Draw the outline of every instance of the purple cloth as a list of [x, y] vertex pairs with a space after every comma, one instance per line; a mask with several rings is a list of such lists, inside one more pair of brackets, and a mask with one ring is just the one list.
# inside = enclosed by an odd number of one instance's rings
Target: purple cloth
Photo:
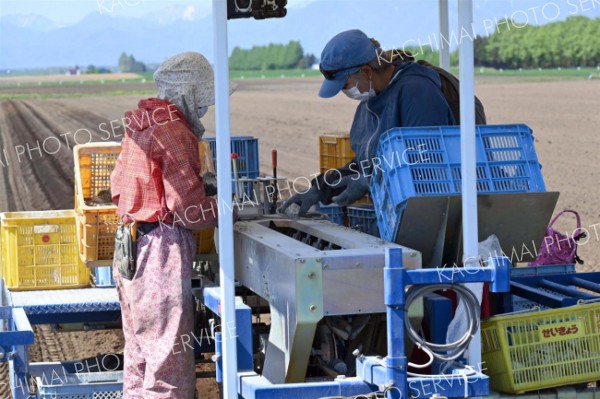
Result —
[[153, 230], [138, 240], [137, 269], [134, 278], [130, 281], [122, 279], [115, 264], [113, 269], [121, 306], [125, 342], [123, 399], [193, 399], [195, 387], [195, 373], [194, 354], [190, 342], [193, 343], [193, 304], [191, 286], [191, 272], [197, 244], [191, 231], [178, 227], [170, 228], [163, 226]]

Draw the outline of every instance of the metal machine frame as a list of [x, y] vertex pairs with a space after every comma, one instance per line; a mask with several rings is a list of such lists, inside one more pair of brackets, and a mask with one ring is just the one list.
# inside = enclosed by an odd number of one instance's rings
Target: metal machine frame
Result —
[[[14, 399], [28, 399], [34, 397], [29, 388], [29, 378], [33, 377], [50, 384], [63, 385], [69, 378], [68, 373], [60, 362], [49, 362], [29, 363], [28, 346], [34, 343], [32, 324], [49, 324], [114, 321], [120, 314], [120, 305], [114, 288], [91, 288], [83, 289], [10, 292], [4, 285], [4, 281], [0, 278], [0, 355], [0, 359], [9, 363], [9, 382]], [[113, 381], [100, 384], [101, 389], [112, 390], [122, 389], [122, 372], [110, 373], [86, 373], [90, 378], [94, 374], [98, 377], [102, 375]], [[72, 387], [74, 395], [78, 392], [87, 392], [88, 388], [76, 384]], [[6, 332], [4, 328], [4, 320], [7, 324]]]
[[[267, 301], [270, 306], [271, 326], [263, 374], [273, 383], [303, 382], [318, 322], [325, 316], [381, 313], [385, 313], [385, 305], [382, 297], [376, 294], [383, 289], [384, 249], [389, 248], [399, 248], [403, 250], [404, 262], [407, 268], [421, 268], [421, 256], [419, 252], [322, 220], [292, 220], [277, 218], [267, 218], [257, 221], [237, 222], [234, 228], [236, 280]], [[278, 229], [298, 236], [294, 238], [282, 233]]]
[[[239, 383], [238, 393], [240, 398], [249, 399], [266, 399], [287, 397], [301, 399], [311, 399], [336, 396], [344, 397], [370, 394], [383, 391], [388, 393], [390, 398], [399, 398], [409, 394], [417, 397], [421, 396], [419, 387], [431, 389], [427, 394], [459, 398], [463, 397], [486, 396], [489, 392], [489, 378], [476, 370], [468, 376], [464, 369], [458, 368], [446, 378], [435, 376], [428, 378], [415, 378], [407, 376], [407, 358], [404, 352], [404, 320], [405, 288], [409, 285], [432, 285], [450, 282], [457, 284], [479, 282], [489, 282], [491, 292], [506, 292], [509, 288], [509, 273], [510, 263], [507, 258], [492, 258], [488, 267], [471, 268], [468, 273], [458, 273], [454, 268], [409, 270], [403, 266], [403, 248], [385, 248], [385, 265], [383, 269], [384, 285], [384, 300], [387, 312], [388, 355], [385, 359], [369, 356], [359, 356], [356, 361], [357, 377], [340, 377], [334, 380], [321, 382], [289, 383], [273, 383], [264, 376], [259, 375], [250, 369], [252, 363], [251, 336], [250, 308], [236, 300], [236, 313], [237, 321], [234, 338], [237, 342], [238, 356], [238, 364], [243, 365], [238, 371], [236, 379]], [[222, 316], [222, 299], [217, 288], [206, 288], [204, 292], [205, 303], [217, 316]], [[223, 360], [222, 353], [218, 351], [216, 359], [220, 371]], [[219, 372], [218, 377], [222, 383], [223, 374]], [[223, 349], [217, 344], [217, 351]]]

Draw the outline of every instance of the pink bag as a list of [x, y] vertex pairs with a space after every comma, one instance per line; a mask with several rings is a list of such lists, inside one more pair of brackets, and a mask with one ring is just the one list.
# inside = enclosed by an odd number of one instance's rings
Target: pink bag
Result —
[[[577, 256], [577, 242], [582, 238], [586, 237], [586, 233], [581, 229], [581, 223], [579, 214], [575, 211], [571, 210], [563, 210], [554, 217], [548, 226], [542, 243], [540, 244], [536, 259], [528, 264], [530, 266], [536, 266], [562, 264], [572, 264], [576, 262], [580, 264], [585, 263]], [[558, 218], [566, 212], [574, 214], [576, 218], [577, 227], [571, 238], [556, 230], [552, 227]]]

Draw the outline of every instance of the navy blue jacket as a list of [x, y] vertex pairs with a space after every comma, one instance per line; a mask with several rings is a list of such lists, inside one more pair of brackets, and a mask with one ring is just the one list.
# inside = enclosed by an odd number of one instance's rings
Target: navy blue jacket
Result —
[[410, 62], [398, 64], [390, 84], [378, 95], [365, 102], [361, 102], [357, 108], [350, 132], [351, 149], [355, 152], [357, 162], [375, 157], [380, 136], [384, 132], [395, 127], [436, 126], [455, 125], [456, 121], [441, 89], [440, 74], [419, 64]]
[[[350, 141], [351, 147], [355, 154], [356, 165], [351, 168], [347, 166], [340, 169], [340, 174], [344, 176], [354, 174], [359, 170], [369, 177], [371, 172], [366, 165], [372, 164], [372, 159], [376, 157], [378, 144], [381, 134], [394, 127], [436, 126], [457, 125], [457, 123], [442, 91], [440, 78], [438, 73], [424, 66], [411, 62], [397, 63], [394, 74], [388, 86], [376, 96], [358, 105], [350, 131]], [[313, 180], [312, 184], [319, 186], [321, 201], [325, 204], [331, 203], [331, 198], [341, 193], [344, 189], [330, 184], [325, 184], [323, 174]]]

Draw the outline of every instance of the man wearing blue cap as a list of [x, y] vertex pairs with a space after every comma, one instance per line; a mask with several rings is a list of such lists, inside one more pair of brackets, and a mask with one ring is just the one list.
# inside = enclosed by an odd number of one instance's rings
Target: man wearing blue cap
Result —
[[[365, 195], [369, 190], [368, 177], [371, 173], [363, 167], [375, 157], [380, 135], [384, 132], [395, 127], [455, 125], [457, 122], [441, 88], [440, 76], [436, 71], [414, 62], [411, 56], [406, 57], [406, 53], [392, 53], [382, 51], [377, 41], [370, 39], [360, 30], [350, 30], [338, 34], [329, 41], [322, 52], [320, 70], [325, 78], [318, 94], [324, 98], [333, 97], [341, 91], [349, 97], [360, 101], [356, 111], [350, 132], [351, 149], [355, 152], [354, 169], [349, 165], [339, 170], [343, 177], [329, 178], [335, 182], [327, 181], [327, 176], [323, 174], [313, 180], [311, 189], [306, 192], [294, 195], [283, 204], [279, 211], [284, 212], [292, 203], [300, 206], [298, 216], [304, 216], [311, 206], [320, 201], [324, 204], [334, 202], [341, 206], [348, 205]], [[361, 166], [361, 173], [357, 173], [357, 165]]]

